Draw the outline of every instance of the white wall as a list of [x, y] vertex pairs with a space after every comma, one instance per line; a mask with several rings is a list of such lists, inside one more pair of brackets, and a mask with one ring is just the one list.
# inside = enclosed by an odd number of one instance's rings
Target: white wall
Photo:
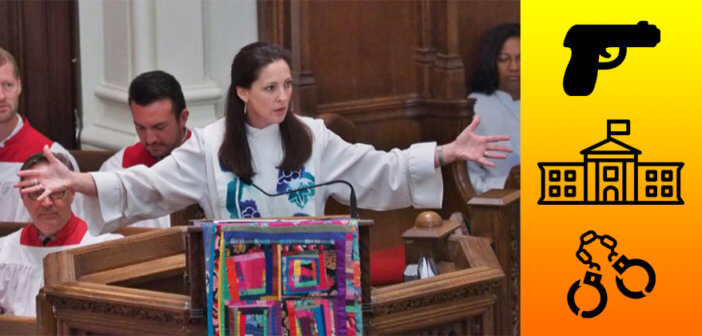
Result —
[[235, 54], [242, 46], [257, 40], [256, 0], [79, 0], [82, 126], [80, 139], [83, 149], [117, 149], [133, 143], [137, 140], [127, 102], [127, 89], [131, 79], [142, 72], [159, 69], [173, 74], [181, 83], [190, 112], [189, 127], [203, 126], [223, 116], [224, 96], [228, 88], [231, 62]]

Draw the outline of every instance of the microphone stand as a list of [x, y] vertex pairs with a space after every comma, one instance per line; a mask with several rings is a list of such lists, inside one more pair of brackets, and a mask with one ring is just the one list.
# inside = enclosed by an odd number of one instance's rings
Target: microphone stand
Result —
[[255, 184], [251, 182], [249, 184], [267, 196], [271, 197], [275, 197], [315, 188], [328, 185], [341, 183], [347, 185], [350, 189], [350, 194], [349, 198], [350, 204], [350, 216], [354, 219], [359, 219], [358, 215], [357, 202], [355, 191], [352, 185], [348, 182], [344, 180], [334, 180], [326, 182], [309, 186], [291, 190], [284, 192], [273, 194], [268, 193], [261, 188]]

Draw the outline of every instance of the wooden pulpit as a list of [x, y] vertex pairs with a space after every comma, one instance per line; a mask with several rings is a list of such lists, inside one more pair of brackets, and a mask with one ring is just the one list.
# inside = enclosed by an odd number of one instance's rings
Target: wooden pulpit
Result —
[[[122, 239], [51, 254], [44, 259], [45, 286], [38, 296], [38, 325], [42, 334], [138, 334], [142, 333], [175, 335], [206, 334], [206, 305], [203, 242], [200, 228], [180, 226], [137, 234]], [[442, 273], [436, 277], [370, 289], [368, 263], [368, 221], [361, 221], [360, 233], [365, 334], [419, 334], [429, 332], [433, 334], [495, 334], [495, 305], [504, 274], [487, 240], [483, 238], [455, 235], [449, 237], [439, 257]]]
[[[61, 335], [86, 333], [107, 334], [128, 334], [201, 335], [207, 333], [203, 242], [201, 228], [189, 226], [179, 226], [166, 229], [160, 229], [130, 236], [122, 239], [51, 254], [44, 259], [45, 286], [38, 296], [38, 324], [42, 334], [57, 334]], [[367, 228], [371, 221], [360, 221], [361, 259], [369, 260]], [[367, 304], [370, 300], [370, 282], [364, 282], [364, 299]], [[367, 261], [362, 267], [362, 278], [369, 279]]]
[[206, 332], [203, 323], [198, 323], [198, 318], [202, 318], [202, 314], [192, 307], [192, 296], [187, 279], [186, 227], [176, 227], [147, 232], [112, 241], [51, 254], [44, 259], [45, 286], [38, 296], [38, 323], [42, 334], [72, 334], [84, 332], [103, 334], [202, 334]]

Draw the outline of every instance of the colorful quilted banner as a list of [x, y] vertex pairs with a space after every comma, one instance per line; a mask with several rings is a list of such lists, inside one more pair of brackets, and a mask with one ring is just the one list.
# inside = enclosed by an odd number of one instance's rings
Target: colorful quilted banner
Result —
[[202, 221], [198, 223], [203, 229], [206, 271], [208, 330], [208, 335], [330, 335], [362, 335], [362, 324], [360, 278], [360, 264], [358, 240], [358, 221], [350, 218], [298, 219], [290, 220], [260, 219], [252, 220]]

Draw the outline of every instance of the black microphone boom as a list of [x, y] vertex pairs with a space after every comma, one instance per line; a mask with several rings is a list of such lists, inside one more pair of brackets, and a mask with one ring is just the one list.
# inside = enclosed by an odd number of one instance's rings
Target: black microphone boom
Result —
[[347, 185], [350, 189], [350, 195], [349, 199], [350, 203], [350, 214], [351, 218], [358, 219], [358, 213], [356, 196], [355, 191], [352, 185], [348, 182], [344, 180], [334, 180], [322, 183], [283, 192], [275, 194], [271, 194], [265, 191], [255, 184], [251, 182], [250, 185], [254, 187], [267, 196], [271, 197], [275, 197], [315, 188], [317, 187], [340, 183]]

